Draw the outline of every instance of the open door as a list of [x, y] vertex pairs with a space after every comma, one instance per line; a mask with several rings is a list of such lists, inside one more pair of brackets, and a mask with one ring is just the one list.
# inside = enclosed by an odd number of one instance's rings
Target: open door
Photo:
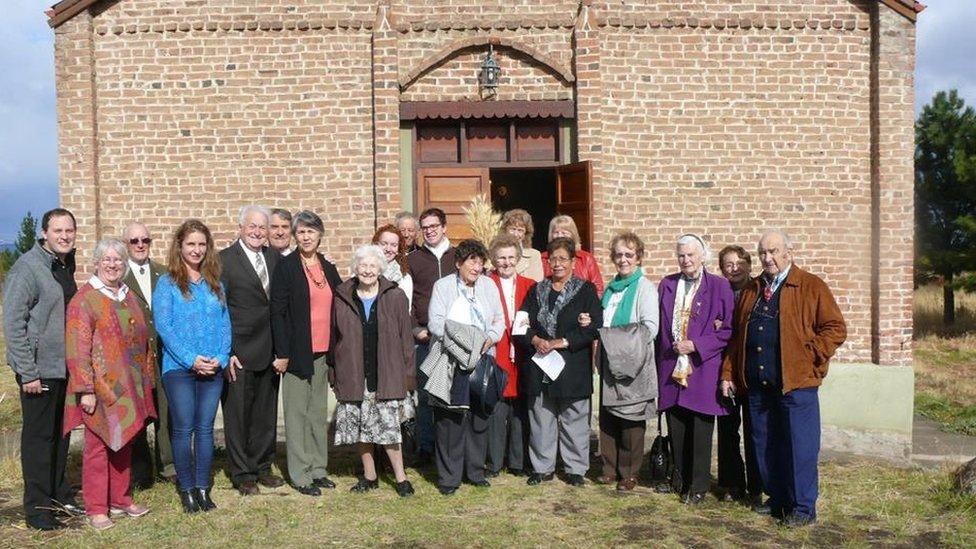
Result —
[[592, 211], [592, 170], [590, 161], [585, 161], [556, 167], [556, 176], [557, 198], [556, 209], [558, 213], [568, 215], [573, 218], [580, 233], [582, 248], [592, 252], [593, 234]]
[[479, 194], [489, 200], [490, 185], [488, 168], [474, 168], [446, 167], [444, 168], [418, 168], [418, 187], [416, 209], [418, 215], [427, 208], [436, 207], [442, 209], [447, 216], [448, 236], [453, 243], [473, 236], [462, 209], [468, 206], [473, 198]]

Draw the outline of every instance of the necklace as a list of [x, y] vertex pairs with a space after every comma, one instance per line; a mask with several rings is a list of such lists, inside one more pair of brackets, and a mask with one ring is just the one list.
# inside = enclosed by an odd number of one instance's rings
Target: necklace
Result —
[[319, 289], [323, 289], [326, 283], [325, 278], [324, 272], [323, 271], [321, 280], [317, 279], [310, 267], [310, 263], [303, 257], [302, 262], [304, 269], [312, 283]]

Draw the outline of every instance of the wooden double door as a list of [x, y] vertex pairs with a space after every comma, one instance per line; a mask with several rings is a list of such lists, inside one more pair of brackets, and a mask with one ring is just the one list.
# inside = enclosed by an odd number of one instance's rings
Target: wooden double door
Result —
[[[492, 202], [496, 210], [522, 208], [538, 216], [540, 212], [570, 215], [579, 229], [583, 248], [591, 249], [593, 238], [592, 213], [592, 169], [589, 161], [548, 167], [520, 168], [500, 164], [496, 169], [490, 166], [422, 167], [417, 169], [416, 210], [418, 214], [427, 208], [436, 207], [444, 210], [448, 219], [448, 235], [454, 242], [472, 236], [463, 209], [470, 205], [472, 199], [479, 195]], [[545, 231], [550, 219], [536, 219], [536, 246], [545, 242]], [[518, 184], [555, 185], [551, 192], [524, 192]], [[514, 182], [503, 188], [492, 181], [492, 175], [505, 171], [496, 178]], [[518, 178], [520, 171], [535, 173], [535, 178]], [[551, 205], [538, 202], [552, 200]]]

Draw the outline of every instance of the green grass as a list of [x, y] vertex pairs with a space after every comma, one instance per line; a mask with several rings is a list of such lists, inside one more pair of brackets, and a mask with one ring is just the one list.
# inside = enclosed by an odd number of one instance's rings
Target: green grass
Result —
[[[689, 509], [672, 496], [656, 494], [642, 486], [635, 494], [619, 495], [610, 488], [590, 484], [575, 489], [557, 480], [538, 487], [525, 486], [524, 479], [503, 475], [488, 490], [464, 486], [454, 497], [440, 497], [432, 481], [409, 469], [408, 474], [418, 490], [415, 498], [398, 499], [390, 482], [381, 483], [380, 490], [360, 496], [347, 491], [354, 481], [352, 456], [342, 452], [332, 467], [340, 487], [321, 498], [304, 497], [285, 487], [249, 499], [238, 495], [220, 473], [213, 496], [220, 508], [208, 514], [182, 515], [172, 487], [159, 485], [136, 495], [136, 500], [153, 508], [152, 514], [140, 519], [120, 519], [115, 529], [95, 533], [76, 520], [76, 528], [50, 535], [24, 529], [19, 514], [19, 463], [10, 459], [0, 462], [0, 546], [88, 547], [209, 546], [310, 546], [322, 544], [357, 547], [374, 546], [439, 547], [607, 546], [720, 547], [837, 546], [972, 547], [976, 542], [976, 500], [951, 492], [948, 471], [903, 470], [867, 461], [825, 464], [821, 470], [821, 495], [818, 524], [798, 531], [787, 530], [741, 506], [720, 503], [710, 497], [704, 506]], [[73, 456], [72, 469], [77, 469], [77, 456]]]
[[928, 392], [920, 391], [915, 395], [915, 407], [916, 413], [939, 423], [942, 430], [976, 436], [976, 405], [967, 405], [952, 401], [946, 397]]

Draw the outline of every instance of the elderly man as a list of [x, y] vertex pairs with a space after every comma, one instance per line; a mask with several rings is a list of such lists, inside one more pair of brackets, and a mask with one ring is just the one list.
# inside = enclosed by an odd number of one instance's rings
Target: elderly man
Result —
[[65, 209], [57, 208], [43, 214], [41, 224], [42, 237], [33, 248], [18, 258], [7, 274], [3, 294], [3, 329], [7, 347], [6, 357], [21, 389], [20, 396], [22, 410], [21, 457], [24, 492], [23, 502], [27, 526], [41, 530], [53, 530], [65, 527], [52, 513], [55, 508], [73, 514], [84, 514], [83, 510], [76, 504], [73, 491], [64, 477], [69, 438], [62, 433], [66, 392], [65, 333], [65, 314], [67, 305], [76, 292], [74, 250], [76, 235], [76, 223], [73, 214]]
[[[745, 399], [729, 399], [730, 414], [717, 417], [718, 469], [718, 484], [723, 493], [723, 501], [747, 500], [756, 512], [767, 515], [770, 509], [764, 505], [762, 499], [762, 487], [751, 437], [751, 427], [748, 411], [744, 409]], [[737, 245], [730, 245], [723, 248], [719, 255], [719, 265], [723, 275], [731, 284], [734, 294], [738, 298], [751, 280], [752, 256], [745, 249]], [[742, 426], [745, 446], [745, 459], [744, 463], [740, 447], [739, 427]]]
[[401, 211], [395, 217], [395, 224], [406, 242], [405, 249], [408, 254], [418, 249], [417, 238], [419, 229], [417, 220], [412, 213], [405, 211]]
[[[132, 290], [137, 299], [149, 330], [150, 346], [157, 351], [156, 358], [156, 379], [161, 380], [161, 353], [151, 311], [152, 293], [160, 276], [166, 273], [166, 267], [150, 259], [152, 238], [147, 227], [139, 222], [133, 222], [126, 227], [123, 234], [123, 239], [129, 255], [128, 264], [128, 272], [123, 280], [124, 284]], [[131, 486], [145, 489], [152, 485], [154, 477], [153, 466], [154, 457], [158, 474], [168, 481], [175, 481], [175, 476], [169, 432], [168, 403], [162, 385], [158, 383], [153, 395], [158, 418], [155, 423], [155, 447], [153, 452], [150, 451], [145, 429], [133, 441], [131, 477]]]
[[765, 232], [759, 241], [758, 253], [763, 269], [762, 274], [743, 289], [735, 315], [734, 335], [723, 365], [721, 390], [727, 397], [734, 390], [747, 399], [753, 440], [762, 482], [770, 496], [769, 508], [788, 527], [804, 526], [815, 522], [818, 491], [818, 458], [821, 434], [818, 389], [827, 373], [829, 360], [846, 338], [846, 324], [830, 290], [821, 279], [793, 264], [793, 245], [785, 231], [774, 230]]
[[288, 210], [277, 208], [271, 209], [270, 224], [268, 232], [268, 243], [270, 248], [282, 256], [286, 256], [292, 252], [291, 243], [292, 236], [291, 231], [292, 215]]
[[225, 372], [227, 382], [222, 400], [225, 437], [229, 460], [229, 472], [233, 486], [243, 495], [259, 494], [258, 484], [271, 488], [282, 486], [285, 481], [272, 473], [271, 468], [275, 456], [279, 376], [271, 366], [274, 357], [271, 329], [269, 292], [271, 275], [280, 256], [265, 245], [271, 214], [266, 208], [251, 205], [242, 208], [239, 218], [239, 239], [220, 252], [222, 267], [221, 275], [232, 326], [231, 362]]

